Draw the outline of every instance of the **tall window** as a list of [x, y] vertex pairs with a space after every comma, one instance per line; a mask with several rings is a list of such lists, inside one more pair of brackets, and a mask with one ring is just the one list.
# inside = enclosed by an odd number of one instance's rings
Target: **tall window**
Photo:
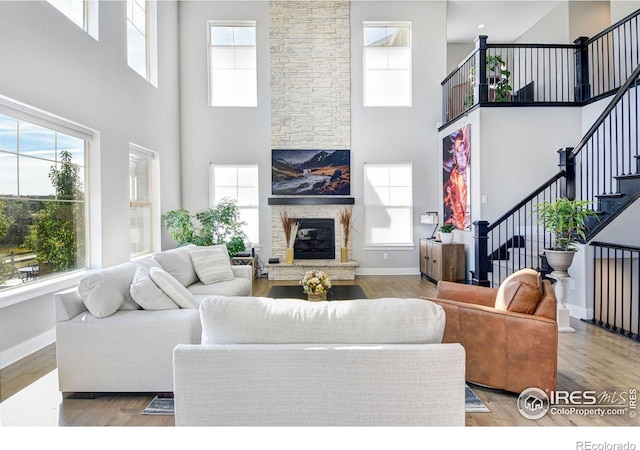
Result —
[[127, 35], [128, 65], [139, 74], [157, 87], [156, 46], [156, 0], [127, 0], [126, 4], [127, 8]]
[[258, 165], [225, 165], [211, 164], [212, 207], [224, 198], [229, 198], [237, 201], [241, 220], [247, 223], [242, 229], [251, 242], [257, 244], [259, 241], [259, 209], [258, 180]]
[[257, 74], [256, 51], [256, 22], [251, 20], [246, 22], [209, 22], [209, 104], [213, 106], [257, 107]]
[[364, 199], [365, 221], [365, 246], [413, 246], [412, 197], [412, 163], [364, 163]]
[[98, 0], [46, 0], [79, 27], [84, 30], [97, 40], [98, 38]]
[[153, 171], [154, 153], [132, 144], [131, 143], [129, 157], [130, 210], [129, 219], [130, 220], [131, 242], [130, 255], [134, 257], [151, 253], [153, 249], [153, 203]]
[[412, 106], [412, 62], [411, 39], [411, 22], [390, 23], [380, 22], [364, 22], [364, 38], [363, 42], [364, 66], [364, 106]]
[[[0, 290], [4, 287], [19, 286], [45, 277], [85, 267], [87, 257], [85, 248], [86, 226], [85, 166], [87, 141], [79, 137], [0, 113]], [[41, 119], [44, 114], [38, 113], [36, 119]], [[61, 121], [56, 118], [52, 123]]]

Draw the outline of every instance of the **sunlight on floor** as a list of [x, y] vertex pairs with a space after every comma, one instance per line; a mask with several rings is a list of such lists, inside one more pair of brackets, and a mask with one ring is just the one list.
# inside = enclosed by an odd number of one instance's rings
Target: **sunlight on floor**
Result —
[[0, 426], [58, 426], [59, 422], [59, 410], [62, 399], [62, 395], [58, 389], [58, 383], [57, 370], [53, 370], [32, 384], [27, 388], [22, 390], [0, 403]]

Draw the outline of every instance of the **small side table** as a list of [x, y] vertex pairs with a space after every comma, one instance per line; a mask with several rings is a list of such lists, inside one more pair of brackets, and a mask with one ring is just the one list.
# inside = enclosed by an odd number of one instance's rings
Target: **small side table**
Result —
[[253, 256], [236, 256], [231, 258], [232, 265], [248, 265], [252, 266], [253, 270], [253, 278], [256, 278], [257, 274], [257, 258]]
[[569, 310], [566, 305], [566, 295], [567, 283], [573, 277], [569, 276], [565, 277], [559, 276], [547, 275], [548, 278], [556, 279], [555, 288], [555, 293], [558, 301], [557, 312], [558, 332], [576, 332], [570, 325], [570, 317]]

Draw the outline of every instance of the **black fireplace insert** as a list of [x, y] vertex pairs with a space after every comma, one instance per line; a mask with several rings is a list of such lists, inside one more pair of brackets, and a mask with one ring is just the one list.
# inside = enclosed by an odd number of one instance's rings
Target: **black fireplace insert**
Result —
[[294, 245], [294, 259], [335, 259], [335, 223], [334, 219], [295, 219], [300, 225]]

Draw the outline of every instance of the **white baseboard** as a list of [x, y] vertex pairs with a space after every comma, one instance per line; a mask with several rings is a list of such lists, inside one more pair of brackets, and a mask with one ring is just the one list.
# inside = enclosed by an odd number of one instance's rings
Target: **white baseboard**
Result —
[[55, 342], [56, 338], [55, 331], [53, 329], [24, 342], [23, 342], [0, 353], [0, 370], [39, 350]]
[[580, 307], [567, 303], [566, 305], [570, 312], [570, 316], [574, 317], [579, 319], [588, 320], [592, 319], [594, 315], [593, 309], [589, 308], [584, 308]]
[[408, 268], [356, 268], [355, 272], [357, 277], [359, 275], [372, 275], [376, 276], [389, 275], [420, 275], [419, 268], [412, 267]]

